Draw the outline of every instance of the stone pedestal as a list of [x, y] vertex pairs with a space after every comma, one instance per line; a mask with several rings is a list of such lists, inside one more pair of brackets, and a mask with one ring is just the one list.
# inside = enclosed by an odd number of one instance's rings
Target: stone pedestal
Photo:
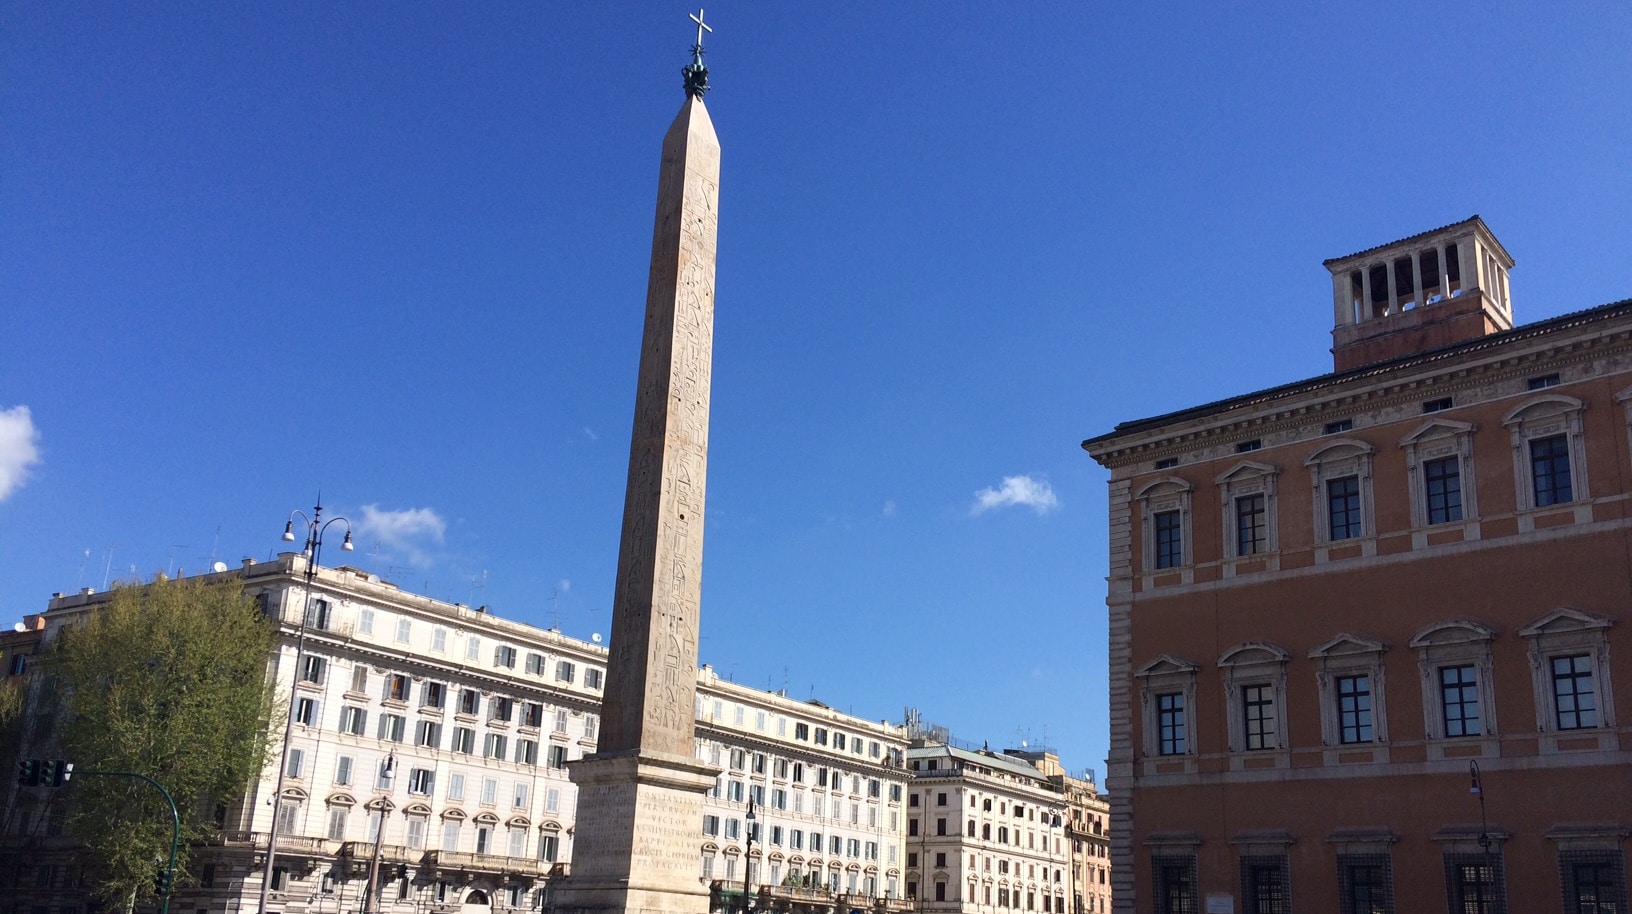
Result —
[[570, 877], [552, 895], [552, 909], [559, 914], [605, 914], [613, 911], [640, 914], [707, 914], [709, 890], [701, 875], [698, 839], [703, 812], [703, 794], [714, 785], [719, 769], [688, 758], [641, 750], [592, 755], [568, 764], [570, 776], [579, 789], [579, 815], [576, 820]]

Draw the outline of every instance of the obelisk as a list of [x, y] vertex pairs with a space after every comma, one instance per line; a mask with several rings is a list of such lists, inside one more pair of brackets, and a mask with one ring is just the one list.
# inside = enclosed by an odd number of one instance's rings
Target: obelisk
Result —
[[696, 761], [694, 712], [710, 389], [720, 148], [702, 97], [708, 86], [702, 46], [702, 14], [691, 64], [683, 69], [686, 99], [663, 141], [649, 281], [598, 752], [570, 765], [570, 777], [579, 787], [570, 874], [552, 896], [557, 911], [707, 912], [709, 888], [701, 882], [699, 842], [704, 795], [719, 770]]

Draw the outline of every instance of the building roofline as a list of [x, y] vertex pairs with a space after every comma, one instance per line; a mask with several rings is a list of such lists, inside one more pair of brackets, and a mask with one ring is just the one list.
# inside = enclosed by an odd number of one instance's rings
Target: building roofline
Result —
[[1494, 236], [1477, 213], [1469, 218], [1438, 227], [1345, 255], [1324, 260], [1323, 266], [1329, 267], [1337, 263], [1370, 254], [1380, 250], [1404, 243], [1413, 241], [1455, 228], [1479, 226], [1484, 228], [1486, 234], [1494, 241]]
[[1433, 350], [1292, 382], [1160, 415], [1120, 423], [1110, 432], [1081, 441], [1081, 447], [1091, 454], [1102, 446], [1124, 436], [1239, 408], [1281, 399], [1356, 378], [1382, 375], [1468, 353], [1553, 334], [1587, 324], [1632, 314], [1632, 297], [1584, 310], [1573, 312]]

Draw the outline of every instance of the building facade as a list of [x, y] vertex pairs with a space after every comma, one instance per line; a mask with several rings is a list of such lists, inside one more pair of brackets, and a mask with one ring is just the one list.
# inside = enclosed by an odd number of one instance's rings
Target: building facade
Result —
[[971, 914], [1023, 911], [1068, 914], [1109, 910], [1107, 807], [1089, 778], [1068, 775], [1054, 753], [1013, 750], [1000, 753], [970, 750], [918, 739], [907, 752], [912, 781], [908, 785], [906, 849], [907, 876], [906, 893], [920, 911]]
[[[304, 557], [289, 554], [210, 577], [238, 580], [279, 628], [269, 673], [293, 717], [281, 798], [273, 804], [279, 754], [249, 791], [225, 810], [218, 843], [192, 849], [189, 870], [196, 879], [180, 884], [170, 908], [200, 914], [234, 914], [256, 908], [273, 815], [279, 817], [269, 909], [294, 914], [359, 911], [368, 873], [379, 861], [381, 914], [471, 914], [548, 907], [550, 883], [571, 868], [577, 795], [566, 766], [596, 748], [606, 657], [605, 647], [410, 593], [357, 568], [318, 568], [307, 593]], [[744, 859], [752, 859], [751, 892], [785, 910], [901, 909], [906, 730], [723, 681], [706, 666], [697, 672], [697, 754], [722, 770], [697, 829], [698, 880], [741, 895]], [[28, 914], [82, 914], [91, 906], [62, 823], [64, 791], [20, 788], [8, 781], [0, 851], [0, 876], [13, 891], [3, 909]], [[60, 628], [97, 609], [109, 596], [89, 591], [53, 598], [38, 627], [7, 640], [7, 655], [31, 656]], [[48, 740], [31, 740], [25, 727], [17, 741], [33, 757], [55, 757]]]
[[1632, 300], [1515, 327], [1507, 275], [1514, 261], [1478, 217], [1332, 261], [1335, 373], [1120, 426], [1082, 446], [1109, 471], [1112, 861], [1116, 912], [1627, 911], [1624, 841], [1632, 831], [1632, 737], [1615, 710], [1632, 700], [1626, 625], [1632, 593]]

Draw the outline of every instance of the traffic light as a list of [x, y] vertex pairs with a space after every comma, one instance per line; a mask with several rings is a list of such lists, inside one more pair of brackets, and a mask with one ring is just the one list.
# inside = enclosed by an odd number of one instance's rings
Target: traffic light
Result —
[[26, 787], [37, 786], [40, 782], [40, 775], [41, 763], [37, 760], [30, 759], [18, 761], [18, 785]]
[[171, 873], [168, 867], [161, 866], [156, 873], [155, 886], [155, 894], [159, 896], [167, 896], [171, 894]]
[[56, 783], [57, 774], [60, 762], [54, 760], [45, 760], [38, 763], [40, 765], [39, 774], [39, 779], [34, 783], [50, 786]]
[[58, 760], [54, 775], [52, 779], [52, 785], [56, 787], [61, 787], [65, 785], [70, 781], [74, 767], [72, 762]]

